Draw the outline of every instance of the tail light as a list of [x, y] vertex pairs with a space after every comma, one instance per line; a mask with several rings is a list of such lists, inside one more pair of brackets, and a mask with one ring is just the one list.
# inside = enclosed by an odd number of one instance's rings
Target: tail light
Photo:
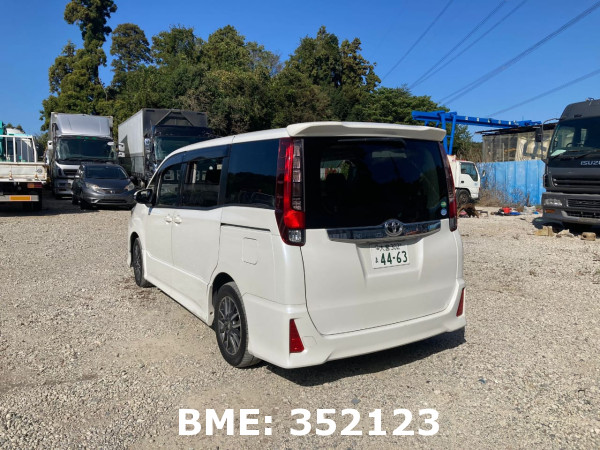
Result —
[[448, 207], [449, 221], [450, 231], [455, 231], [457, 228], [457, 207], [455, 189], [454, 182], [450, 165], [446, 154], [442, 146], [440, 144], [440, 150], [442, 155], [442, 159], [446, 175], [448, 194], [449, 203]]
[[42, 188], [42, 183], [40, 182], [35, 182], [31, 183], [27, 183], [27, 188], [31, 189], [34, 188]]
[[459, 300], [459, 305], [457, 310], [456, 317], [459, 317], [464, 314], [463, 313], [464, 307], [465, 289], [463, 289], [461, 295], [460, 302]]
[[281, 237], [285, 244], [301, 246], [305, 244], [305, 219], [303, 173], [303, 139], [282, 138], [279, 143], [276, 182], [276, 204], [275, 213]]
[[291, 318], [289, 328], [289, 353], [299, 353], [305, 350], [296, 326], [295, 321]]

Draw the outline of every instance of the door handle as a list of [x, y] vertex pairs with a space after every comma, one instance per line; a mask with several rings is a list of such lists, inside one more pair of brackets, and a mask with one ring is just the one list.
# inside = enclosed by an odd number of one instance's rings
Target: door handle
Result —
[[169, 215], [167, 215], [164, 220], [165, 220], [166, 223], [171, 223], [173, 220], [171, 216]]
[[174, 220], [173, 220], [175, 224], [181, 224], [182, 222], [182, 220], [180, 216], [175, 216]]

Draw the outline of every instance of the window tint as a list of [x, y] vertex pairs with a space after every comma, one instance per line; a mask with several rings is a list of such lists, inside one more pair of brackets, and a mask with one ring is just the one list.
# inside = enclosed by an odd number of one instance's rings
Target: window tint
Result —
[[211, 207], [217, 205], [220, 186], [220, 178], [223, 158], [202, 158], [188, 162], [182, 192], [182, 206], [193, 207]]
[[321, 138], [305, 138], [305, 167], [306, 221], [307, 228], [326, 228], [372, 226], [379, 225], [389, 219], [395, 218], [405, 223], [418, 222], [446, 218], [448, 213], [448, 200], [446, 182], [441, 152], [437, 142], [400, 139]]
[[228, 172], [225, 204], [241, 204], [250, 206], [274, 208], [277, 162], [279, 140], [268, 140], [255, 142], [234, 144], [231, 149]]
[[166, 168], [161, 172], [160, 177], [158, 197], [157, 202], [157, 206], [176, 206], [178, 202], [180, 183], [181, 168], [182, 164], [179, 163]]

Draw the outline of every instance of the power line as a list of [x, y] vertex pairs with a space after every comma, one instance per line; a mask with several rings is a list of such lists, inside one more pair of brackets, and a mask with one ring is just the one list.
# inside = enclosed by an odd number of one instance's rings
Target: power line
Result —
[[422, 39], [431, 29], [435, 24], [442, 16], [449, 7], [454, 0], [449, 0], [448, 2], [442, 10], [434, 19], [431, 23], [426, 29], [416, 40], [407, 51], [395, 64], [382, 78], [382, 82], [391, 72], [393, 72], [415, 47]]
[[454, 92], [440, 101], [444, 103], [451, 103], [508, 68], [526, 56], [582, 19], [600, 6], [600, 0], [593, 5], [568, 22], [539, 41], [515, 57], [470, 83]]
[[513, 109], [536, 100], [550, 94], [570, 86], [574, 84], [594, 76], [600, 74], [600, 69], [596, 69], [596, 70], [575, 79], [556, 87], [523, 101], [512, 106], [495, 112], [489, 115], [489, 117], [501, 114], [505, 112]]
[[501, 0], [497, 6], [482, 20], [461, 40], [447, 53], [438, 61], [433, 65], [414, 82], [409, 86], [409, 89], [412, 89], [423, 82], [424, 78], [428, 76], [458, 48], [465, 42], [486, 22], [506, 3], [506, 0]]
[[524, 0], [502, 18], [475, 40], [448, 61], [442, 65], [436, 68], [436, 70], [429, 73], [426, 77], [421, 79], [420, 83], [424, 82], [431, 77], [437, 73], [439, 73], [442, 69], [462, 55], [496, 28], [515, 12], [527, 2], [527, 0]]

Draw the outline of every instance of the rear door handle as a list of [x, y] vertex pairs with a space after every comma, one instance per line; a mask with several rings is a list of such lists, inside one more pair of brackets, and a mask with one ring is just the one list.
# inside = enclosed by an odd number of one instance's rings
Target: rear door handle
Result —
[[174, 220], [173, 220], [175, 224], [181, 224], [182, 222], [182, 220], [180, 216], [175, 216]]
[[173, 220], [171, 216], [169, 215], [167, 215], [164, 220], [165, 220], [166, 223], [171, 223]]

